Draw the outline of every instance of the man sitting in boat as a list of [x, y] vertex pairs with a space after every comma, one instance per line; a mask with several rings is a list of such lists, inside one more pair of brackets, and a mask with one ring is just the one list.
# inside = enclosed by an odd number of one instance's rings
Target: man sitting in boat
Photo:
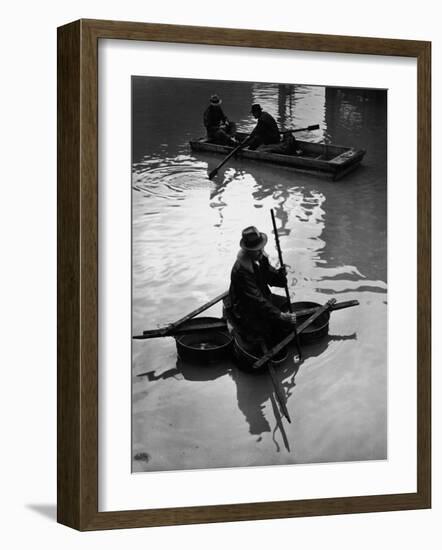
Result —
[[275, 119], [268, 113], [262, 110], [260, 104], [252, 104], [251, 113], [258, 121], [256, 126], [248, 139], [248, 148], [253, 150], [257, 149], [260, 145], [276, 145], [280, 143], [280, 133]]
[[242, 342], [247, 344], [250, 350], [262, 348], [263, 340], [267, 347], [271, 347], [283, 339], [285, 335], [292, 330], [292, 325], [296, 323], [296, 314], [283, 311], [287, 305], [285, 297], [272, 294], [268, 286], [284, 287], [286, 283], [286, 274], [285, 267], [277, 269], [270, 265], [268, 257], [264, 251], [267, 240], [267, 234], [258, 231], [256, 227], [250, 226], [243, 230], [240, 244], [241, 248], [231, 272], [231, 281], [228, 299], [225, 300], [225, 311], [227, 319], [241, 338]]
[[208, 140], [213, 143], [224, 145], [236, 146], [238, 142], [234, 139], [235, 127], [234, 123], [230, 122], [224, 113], [221, 107], [222, 102], [218, 95], [215, 94], [210, 97], [210, 103], [204, 113], [204, 125], [206, 128]]

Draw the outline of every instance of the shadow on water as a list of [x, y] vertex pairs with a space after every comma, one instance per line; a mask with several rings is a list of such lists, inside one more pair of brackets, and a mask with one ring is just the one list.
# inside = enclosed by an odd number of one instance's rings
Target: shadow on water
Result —
[[215, 380], [228, 373], [232, 366], [229, 362], [222, 362], [212, 363], [209, 365], [205, 365], [183, 361], [178, 356], [175, 367], [161, 373], [162, 374], [157, 375], [155, 370], [144, 372], [137, 375], [139, 377], [145, 377], [150, 381], [166, 380], [170, 378], [181, 379], [197, 382], [206, 382]]
[[[234, 368], [229, 372], [237, 387], [237, 396], [238, 406], [248, 423], [250, 434], [260, 436], [265, 432], [271, 432], [270, 424], [264, 413], [265, 405], [270, 398], [274, 396], [274, 388], [265, 368], [258, 373], [250, 373]], [[302, 351], [303, 355], [302, 361], [296, 363], [290, 358], [275, 369], [276, 375], [286, 397], [289, 409], [290, 409], [290, 399], [296, 384], [295, 379], [300, 369], [306, 361], [324, 353], [332, 342], [351, 340], [356, 340], [356, 333], [342, 336], [329, 335], [320, 342], [303, 347]], [[276, 403], [272, 403], [279, 429], [283, 432], [279, 407]], [[296, 422], [296, 417], [291, 419]]]
[[[137, 375], [139, 377], [145, 377], [152, 382], [173, 378], [196, 382], [206, 382], [213, 381], [228, 374], [236, 385], [238, 408], [242, 413], [249, 427], [249, 433], [260, 441], [264, 433], [272, 431], [271, 425], [273, 421], [266, 417], [266, 404], [270, 402], [276, 424], [272, 433], [272, 438], [278, 453], [281, 449], [276, 439], [276, 432], [279, 431], [287, 451], [292, 452], [285, 429], [280, 407], [275, 397], [275, 393], [270, 376], [265, 368], [256, 373], [251, 373], [241, 370], [230, 360], [205, 365], [185, 362], [178, 358], [175, 367], [157, 374], [155, 370], [146, 371]], [[289, 358], [275, 369], [277, 379], [286, 399], [288, 408], [296, 385], [295, 379], [300, 369], [308, 360], [319, 356], [325, 352], [331, 343], [357, 339], [356, 333], [348, 335], [330, 335], [318, 342], [304, 346], [302, 350], [303, 358], [301, 362], [295, 363], [292, 358], [293, 353], [289, 354]], [[296, 422], [296, 418], [291, 419]]]
[[284, 445], [287, 451], [291, 452], [289, 441], [284, 426], [281, 413], [276, 402], [275, 394], [271, 393], [270, 396], [270, 400], [273, 412], [276, 422], [275, 426], [272, 433], [272, 440], [278, 453], [280, 452], [280, 447], [278, 443], [276, 438], [276, 434], [278, 430], [281, 434]]

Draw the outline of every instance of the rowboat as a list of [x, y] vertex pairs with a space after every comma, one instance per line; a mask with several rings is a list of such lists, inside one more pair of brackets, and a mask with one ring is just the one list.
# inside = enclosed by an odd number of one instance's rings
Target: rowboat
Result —
[[[340, 179], [359, 166], [366, 152], [364, 149], [357, 149], [350, 147], [304, 141], [296, 139], [296, 153], [288, 153], [283, 151], [287, 148], [284, 143], [270, 146], [262, 146], [257, 150], [241, 149], [235, 157], [290, 167], [300, 172], [328, 177], [335, 181]], [[192, 151], [212, 153], [226, 156], [232, 151], [233, 147], [212, 143], [206, 138], [200, 138], [189, 142]], [[247, 134], [239, 132], [235, 136], [241, 141], [246, 138]]]

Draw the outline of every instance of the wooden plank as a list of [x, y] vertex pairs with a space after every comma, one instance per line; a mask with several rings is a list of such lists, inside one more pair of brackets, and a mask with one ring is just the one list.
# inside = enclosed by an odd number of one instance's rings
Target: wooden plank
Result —
[[97, 65], [97, 48], [94, 36], [80, 21], [58, 28], [58, 157], [57, 162], [58, 196], [58, 290], [60, 302], [58, 311], [57, 426], [58, 439], [57, 452], [57, 521], [80, 530], [86, 530], [98, 510], [98, 400], [98, 216], [98, 198], [97, 175], [98, 150], [97, 101], [98, 94]]
[[416, 357], [417, 367], [417, 492], [420, 496], [422, 503], [431, 508], [431, 466], [432, 462], [431, 443], [431, 306], [431, 184], [431, 42], [425, 42], [422, 47], [418, 60], [418, 96], [417, 183], [417, 223], [418, 227], [417, 256], [418, 279], [417, 284], [417, 353]]
[[[212, 330], [227, 330], [227, 321], [221, 318], [210, 322], [204, 321], [194, 324], [175, 328], [171, 328], [168, 326], [158, 329], [145, 330], [142, 334], [133, 336], [133, 339], [141, 340], [162, 337], [173, 337], [185, 334], [188, 334], [200, 332], [206, 332]], [[331, 311], [334, 311], [359, 305], [358, 300], [351, 300], [338, 303], [331, 307]], [[307, 308], [296, 311], [297, 317], [314, 314], [320, 306], [317, 307]]]
[[80, 481], [81, 449], [80, 440], [80, 417], [78, 407], [81, 400], [80, 371], [80, 190], [80, 128], [78, 123], [80, 115], [80, 26], [78, 22], [58, 29], [57, 94], [57, 238], [57, 440], [57, 521], [77, 529], [80, 524], [81, 492]]
[[329, 161], [331, 165], [337, 165], [341, 166], [347, 163], [353, 162], [357, 159], [361, 159], [365, 154], [365, 150], [356, 150], [352, 149], [342, 153], [338, 156], [333, 158]]
[[[330, 168], [329, 161], [323, 160], [315, 160], [308, 157], [289, 155], [277, 153], [267, 153], [263, 151], [255, 151], [245, 149], [238, 152], [235, 158], [266, 162], [286, 166], [308, 168], [319, 170], [320, 169], [326, 172], [330, 172], [334, 171], [334, 168]], [[232, 149], [227, 147], [214, 144], [203, 144], [200, 142], [192, 142], [195, 143], [193, 149], [205, 152], [212, 152], [220, 154], [226, 154]]]
[[[195, 317], [204, 311], [208, 309], [223, 299], [228, 296], [228, 291], [225, 292], [206, 303], [185, 316], [164, 328], [159, 330], [161, 331], [163, 336], [167, 335], [170, 332], [174, 330], [179, 326]], [[146, 331], [147, 333], [151, 331]]]
[[[298, 141], [301, 148], [308, 152], [314, 153], [315, 149], [321, 151], [321, 154], [314, 158], [301, 155], [292, 155], [275, 152], [268, 152], [261, 150], [251, 150], [245, 149], [240, 151], [234, 156], [237, 158], [242, 158], [296, 168], [303, 168], [309, 170], [315, 170], [321, 174], [330, 174], [335, 176], [337, 170], [342, 167], [347, 163], [360, 162], [365, 154], [364, 150], [355, 151], [354, 149], [335, 146]], [[231, 147], [224, 146], [203, 141], [190, 141], [191, 147], [194, 151], [212, 152], [225, 155], [232, 151]], [[323, 157], [335, 152], [337, 156], [329, 160], [327, 160]], [[326, 148], [327, 154], [323, 153]], [[343, 177], [344, 173], [340, 176]]]
[[[266, 354], [253, 364], [253, 368], [258, 369], [262, 366], [268, 361], [276, 354], [289, 344], [295, 337], [295, 333], [292, 332], [278, 344], [275, 346]], [[326, 311], [333, 306], [336, 301], [335, 299], [331, 299], [325, 305], [321, 307], [312, 315], [305, 321], [299, 326], [297, 331], [299, 335], [309, 326], [313, 323], [315, 319], [319, 317], [322, 313]]]
[[200, 332], [205, 332], [213, 330], [227, 330], [227, 322], [222, 319], [210, 323], [206, 322], [203, 322], [186, 326], [177, 327], [176, 329], [169, 329], [169, 327], [165, 327], [165, 329], [155, 329], [143, 331], [144, 334], [133, 336], [133, 339], [141, 340], [162, 337], [173, 337], [185, 334], [190, 334]]
[[331, 35], [257, 30], [191, 26], [104, 20], [82, 19], [81, 23], [86, 29], [97, 37], [130, 40], [139, 40], [178, 43], [201, 44], [261, 48], [283, 49], [320, 52], [349, 53], [355, 54], [417, 57], [428, 42], [423, 41], [381, 38]]

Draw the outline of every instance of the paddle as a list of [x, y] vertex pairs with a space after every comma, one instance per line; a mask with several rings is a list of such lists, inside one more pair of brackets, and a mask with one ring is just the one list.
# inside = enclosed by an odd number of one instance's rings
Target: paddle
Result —
[[[162, 329], [158, 329], [157, 336], [165, 336], [187, 321], [206, 310], [224, 298], [228, 295], [228, 290], [222, 294], [211, 300], [207, 303], [205, 305], [201, 306], [187, 315], [173, 323], [170, 324]], [[144, 331], [143, 334], [150, 334], [154, 331]]]
[[291, 129], [280, 131], [281, 134], [286, 134], [304, 131], [311, 131], [316, 130], [320, 128], [320, 125], [318, 124], [314, 124], [316, 125], [311, 125], [307, 127], [295, 129]]
[[[275, 242], [278, 253], [280, 265], [283, 270], [285, 270], [283, 260], [282, 253], [280, 245], [278, 232], [277, 230], [275, 217], [273, 209], [270, 209], [271, 214], [273, 226], [275, 238]], [[295, 323], [293, 326], [293, 331], [297, 348], [300, 361], [302, 357], [301, 350], [297, 328]], [[292, 314], [292, 308], [291, 301], [286, 279], [284, 288], [287, 300], [288, 311]]]
[[249, 137], [248, 137], [239, 145], [235, 148], [225, 157], [223, 161], [216, 166], [209, 174], [209, 179], [212, 179], [217, 173], [222, 166], [233, 156], [241, 149], [246, 146], [247, 142], [249, 141]]
[[[140, 335], [133, 336], [134, 339], [149, 339], [161, 337], [178, 336], [185, 334], [191, 334], [201, 332], [206, 332], [212, 330], [227, 330], [227, 322], [223, 319], [218, 319], [207, 322], [203, 320], [201, 322], [193, 324], [189, 326], [180, 326], [170, 329], [170, 325], [162, 329], [158, 329], [146, 330]], [[165, 330], [167, 330], [166, 334], [161, 333]]]
[[[293, 331], [279, 343], [272, 348], [262, 357], [253, 364], [253, 369], [257, 369], [264, 365], [268, 361], [275, 355], [292, 341], [295, 337], [295, 333]], [[333, 307], [336, 302], [336, 299], [330, 299], [325, 305], [321, 307], [312, 315], [305, 321], [300, 325], [297, 331], [299, 335], [309, 326], [324, 312]]]

